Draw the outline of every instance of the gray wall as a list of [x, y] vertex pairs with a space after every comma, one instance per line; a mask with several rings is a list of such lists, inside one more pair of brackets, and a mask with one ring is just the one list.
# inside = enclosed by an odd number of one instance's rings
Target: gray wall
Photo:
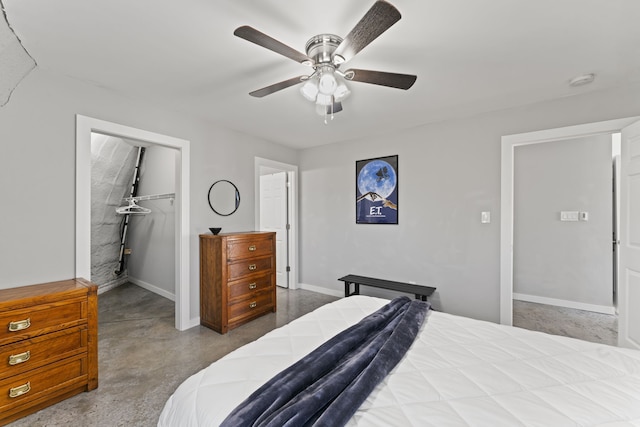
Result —
[[[75, 113], [191, 140], [191, 316], [198, 316], [198, 235], [214, 224], [227, 230], [251, 230], [254, 226], [254, 156], [300, 165], [300, 281], [339, 292], [338, 277], [351, 272], [437, 285], [436, 304], [447, 311], [495, 321], [499, 319], [499, 251], [500, 139], [503, 135], [636, 115], [640, 115], [640, 90], [638, 86], [574, 97], [463, 119], [428, 125], [398, 133], [339, 145], [329, 145], [299, 152], [163, 109], [152, 103], [144, 103], [37, 68], [15, 90], [10, 103], [0, 109], [0, 143], [3, 149], [0, 182], [3, 198], [0, 222], [0, 289], [69, 278], [75, 275]], [[355, 160], [399, 153], [400, 224], [396, 226], [355, 225], [354, 188]], [[223, 178], [234, 181], [243, 195], [239, 211], [230, 217], [218, 217], [210, 210], [205, 196], [212, 181]], [[492, 211], [492, 224], [480, 224], [480, 211]]]
[[[254, 156], [297, 165], [297, 152], [280, 145], [228, 130], [217, 124], [205, 122], [171, 111], [161, 109], [156, 104], [139, 102], [125, 96], [37, 68], [16, 88], [9, 103], [0, 109], [0, 143], [2, 147], [0, 174], [0, 189], [3, 197], [0, 221], [0, 289], [75, 277], [75, 115], [79, 114], [184, 139], [191, 141], [190, 272], [190, 310], [192, 318], [199, 315], [199, 289], [198, 234], [208, 232], [208, 226], [218, 225], [229, 231], [253, 230], [254, 226]], [[209, 208], [206, 197], [208, 189], [213, 181], [222, 178], [233, 180], [242, 192], [242, 203], [237, 213], [229, 217], [218, 217]]]
[[[303, 151], [300, 157], [301, 185], [300, 281], [305, 284], [322, 287], [337, 293], [342, 289], [338, 277], [350, 273], [414, 282], [438, 287], [433, 305], [448, 312], [499, 322], [500, 155], [501, 136], [631, 116], [640, 115], [640, 87], [636, 86], [578, 96], [456, 120], [427, 125], [401, 132], [338, 145], [329, 145]], [[354, 188], [355, 160], [399, 154], [399, 225], [355, 225]], [[492, 211], [491, 224], [480, 224], [481, 211]], [[375, 293], [365, 288], [364, 293]]]
[[[521, 146], [514, 151], [514, 293], [612, 307], [612, 286], [612, 142], [610, 134]], [[589, 213], [588, 221], [569, 222], [560, 220], [560, 211], [584, 211]]]
[[[170, 199], [156, 199], [158, 200], [140, 201], [139, 205], [151, 210], [150, 214], [132, 216], [127, 241], [132, 252], [127, 261], [128, 273], [130, 278], [161, 290], [166, 294], [175, 295], [175, 210], [174, 205]], [[139, 196], [170, 193], [175, 193], [175, 175], [176, 151], [172, 149], [158, 146], [147, 147], [142, 162], [138, 192]]]

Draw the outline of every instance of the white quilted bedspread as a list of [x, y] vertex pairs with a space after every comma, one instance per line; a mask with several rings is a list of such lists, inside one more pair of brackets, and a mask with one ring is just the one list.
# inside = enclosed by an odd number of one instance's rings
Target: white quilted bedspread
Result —
[[[403, 360], [366, 400], [349, 422], [348, 426], [578, 426], [601, 425], [612, 427], [640, 426], [640, 352], [529, 331], [432, 311], [427, 319], [419, 336]], [[307, 354], [323, 342], [387, 303], [387, 300], [362, 296], [352, 296], [323, 307], [240, 348], [187, 379], [168, 400], [159, 420], [158, 426], [217, 426], [235, 406], [273, 376]]]

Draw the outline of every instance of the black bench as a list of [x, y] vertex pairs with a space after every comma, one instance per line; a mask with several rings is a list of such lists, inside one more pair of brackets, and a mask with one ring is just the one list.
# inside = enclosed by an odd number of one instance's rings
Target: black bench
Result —
[[[360, 291], [359, 287], [362, 285], [380, 288], [402, 292], [414, 294], [416, 298], [425, 301], [437, 289], [434, 287], [424, 286], [416, 284], [399, 282], [349, 274], [337, 280], [344, 282], [345, 290], [345, 297], [353, 295], [359, 295]], [[354, 292], [350, 292], [350, 285], [354, 284]]]

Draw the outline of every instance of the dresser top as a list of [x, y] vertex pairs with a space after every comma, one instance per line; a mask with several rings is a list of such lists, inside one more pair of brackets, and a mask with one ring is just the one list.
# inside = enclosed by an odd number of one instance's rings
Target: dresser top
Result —
[[240, 236], [264, 235], [275, 234], [275, 232], [264, 231], [247, 231], [243, 232], [238, 232], [220, 233], [217, 235], [211, 234], [213, 233], [200, 234], [200, 237], [205, 238], [217, 238], [221, 237]]
[[85, 295], [89, 292], [96, 292], [98, 287], [94, 284], [84, 279], [79, 278], [19, 287], [0, 290], [0, 311], [6, 303], [11, 303], [12, 308], [21, 305], [33, 305], [34, 303], [45, 303], [63, 298], [68, 298], [76, 295], [79, 296]]

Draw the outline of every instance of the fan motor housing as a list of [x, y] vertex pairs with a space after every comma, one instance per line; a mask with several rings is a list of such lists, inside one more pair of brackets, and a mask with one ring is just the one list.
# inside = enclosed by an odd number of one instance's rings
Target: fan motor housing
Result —
[[333, 53], [343, 40], [341, 37], [331, 34], [321, 34], [313, 37], [306, 42], [306, 52], [307, 56], [313, 59], [316, 64], [327, 64], [332, 63], [332, 55]]

